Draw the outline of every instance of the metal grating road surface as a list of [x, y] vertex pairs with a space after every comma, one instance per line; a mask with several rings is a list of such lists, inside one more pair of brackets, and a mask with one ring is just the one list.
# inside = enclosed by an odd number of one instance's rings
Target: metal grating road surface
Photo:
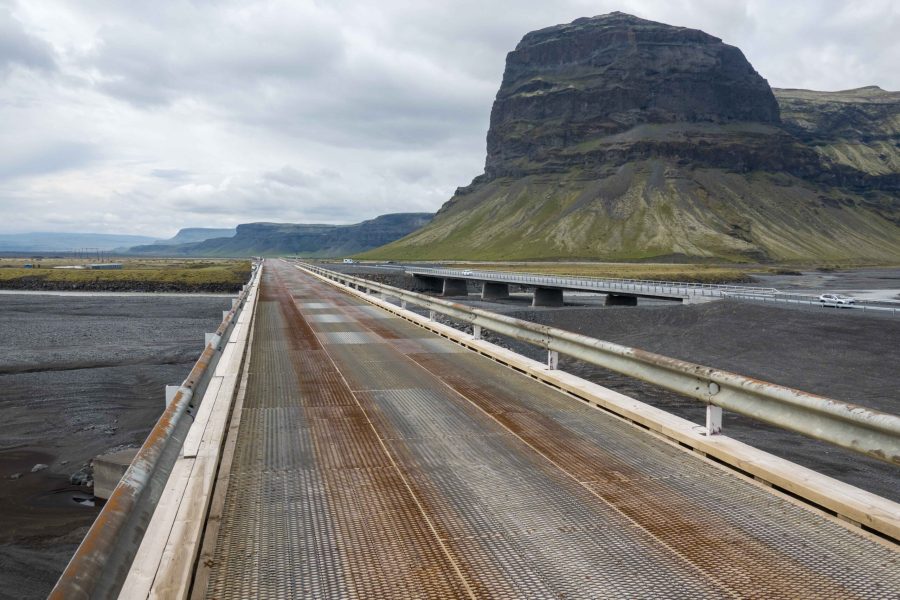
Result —
[[900, 554], [618, 420], [364, 303], [279, 261], [270, 261], [264, 273], [245, 394], [221, 523], [206, 574], [193, 592], [211, 598], [754, 598], [900, 598]]

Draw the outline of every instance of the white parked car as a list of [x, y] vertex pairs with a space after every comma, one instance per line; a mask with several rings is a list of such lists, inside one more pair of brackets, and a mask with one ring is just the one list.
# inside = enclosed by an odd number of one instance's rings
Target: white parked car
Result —
[[856, 299], [849, 296], [838, 294], [823, 294], [819, 296], [819, 301], [824, 305], [832, 305], [836, 306], [845, 305], [851, 305], [855, 303]]
[[473, 274], [474, 273], [470, 270], [464, 270], [462, 273], [463, 276], [472, 276]]

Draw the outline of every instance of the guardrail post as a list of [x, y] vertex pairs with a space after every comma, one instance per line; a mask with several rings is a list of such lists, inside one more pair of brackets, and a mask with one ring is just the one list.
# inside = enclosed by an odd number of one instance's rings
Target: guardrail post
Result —
[[482, 338], [482, 327], [479, 325], [474, 325], [473, 328], [473, 338], [477, 340], [483, 339]]
[[707, 404], [706, 409], [706, 435], [709, 436], [721, 433], [722, 429], [722, 414], [723, 412], [721, 407], [711, 404]]
[[549, 370], [558, 370], [558, 352], [550, 350], [548, 352], [547, 365]]

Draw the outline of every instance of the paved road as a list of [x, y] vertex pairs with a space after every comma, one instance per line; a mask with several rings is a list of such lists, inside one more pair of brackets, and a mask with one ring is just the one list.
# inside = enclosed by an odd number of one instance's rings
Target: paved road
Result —
[[425, 598], [541, 598], [898, 597], [900, 585], [899, 553], [779, 497], [696, 456], [339, 291], [278, 260], [266, 262], [244, 400], [236, 411], [240, 425], [227, 485], [224, 513], [212, 560], [200, 569], [210, 598]]

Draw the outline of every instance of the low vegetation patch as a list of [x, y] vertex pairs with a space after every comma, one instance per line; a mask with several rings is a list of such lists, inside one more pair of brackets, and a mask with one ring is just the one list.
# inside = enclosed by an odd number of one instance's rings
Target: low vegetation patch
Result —
[[[64, 266], [82, 266], [84, 262], [79, 263], [70, 259], [58, 259], [27, 261], [3, 258], [0, 262], [0, 288], [6, 289], [172, 292], [235, 292], [249, 279], [251, 264], [248, 260], [199, 260], [183, 259], [169, 260], [155, 259], [122, 261], [122, 269], [110, 270], [66, 268], [54, 268]], [[30, 269], [23, 267], [26, 263], [33, 265]]]

